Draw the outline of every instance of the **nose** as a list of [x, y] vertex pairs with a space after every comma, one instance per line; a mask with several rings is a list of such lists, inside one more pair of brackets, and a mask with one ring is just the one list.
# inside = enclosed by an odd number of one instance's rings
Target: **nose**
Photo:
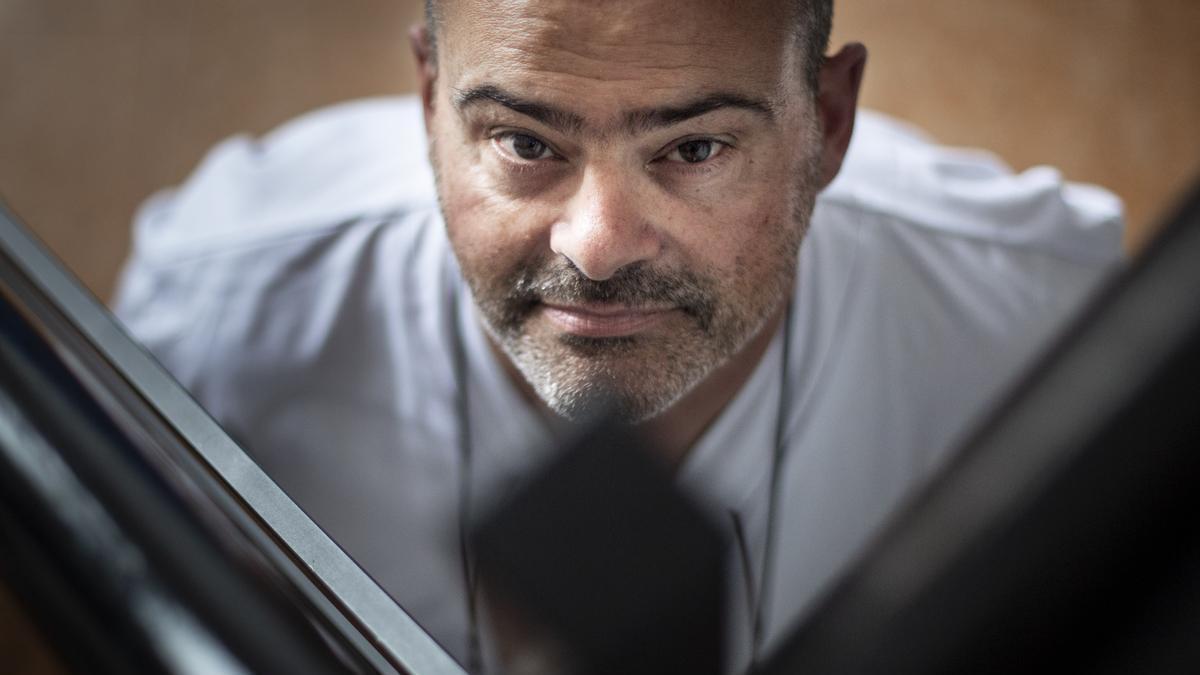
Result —
[[662, 248], [659, 235], [646, 217], [642, 199], [628, 177], [621, 176], [619, 172], [596, 169], [585, 173], [575, 194], [569, 200], [562, 218], [552, 226], [549, 245], [554, 252], [567, 258], [588, 278], [599, 281], [605, 280], [627, 265], [654, 258]]

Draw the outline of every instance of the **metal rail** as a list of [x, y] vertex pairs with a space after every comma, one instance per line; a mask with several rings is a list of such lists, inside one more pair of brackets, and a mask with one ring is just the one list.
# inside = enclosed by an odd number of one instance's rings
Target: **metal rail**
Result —
[[[466, 672], [268, 477], [151, 355], [133, 341], [116, 320], [41, 243], [32, 236], [4, 206], [0, 204], [0, 257], [9, 263], [0, 267], [0, 282], [47, 330], [47, 335], [61, 354], [71, 355], [76, 375], [93, 383], [92, 392], [109, 403], [109, 408], [138, 408], [128, 393], [133, 392], [182, 442], [177, 445], [196, 459], [203, 471], [192, 471], [188, 478], [206, 492], [308, 602], [351, 644], [357, 644], [372, 667], [381, 672], [404, 672], [416, 675], [462, 675]], [[179, 447], [164, 451], [180, 461]]]

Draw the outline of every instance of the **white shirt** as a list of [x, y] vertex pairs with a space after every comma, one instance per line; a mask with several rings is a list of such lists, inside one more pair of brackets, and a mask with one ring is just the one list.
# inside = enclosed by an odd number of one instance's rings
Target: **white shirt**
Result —
[[[129, 327], [304, 509], [455, 656], [464, 657], [469, 629], [457, 537], [462, 471], [453, 344], [462, 344], [466, 356], [474, 489], [482, 493], [507, 486], [549, 451], [551, 432], [523, 400], [487, 347], [443, 230], [429, 169], [418, 103], [403, 97], [348, 103], [306, 115], [259, 139], [236, 137], [216, 146], [182, 188], [155, 196], [142, 208], [115, 309]], [[736, 563], [731, 598], [731, 670], [742, 670], [750, 657], [750, 614], [756, 597], [765, 602], [765, 645], [777, 642], [885, 521], [887, 514], [941, 462], [974, 418], [1009, 382], [1119, 257], [1122, 208], [1114, 196], [1098, 188], [1069, 184], [1048, 167], [1015, 175], [990, 155], [935, 146], [917, 132], [876, 114], [862, 112], [842, 173], [820, 197], [798, 264], [788, 350], [781, 330], [749, 380], [689, 454], [678, 480], [716, 513], [741, 520], [752, 569]], [[768, 538], [767, 506], [780, 396], [790, 391], [776, 528]], [[763, 553], [772, 539], [772, 572], [762, 589]]]

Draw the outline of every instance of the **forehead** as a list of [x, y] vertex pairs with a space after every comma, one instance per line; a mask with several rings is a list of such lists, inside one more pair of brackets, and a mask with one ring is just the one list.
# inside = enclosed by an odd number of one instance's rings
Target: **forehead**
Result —
[[733, 92], [768, 100], [780, 100], [802, 85], [797, 50], [793, 46], [791, 2], [783, 0], [537, 0], [443, 0], [439, 36], [439, 71], [452, 90], [491, 84], [551, 98], [570, 98], [575, 107], [595, 111], [626, 105], [655, 104], [669, 99], [688, 98], [703, 90]]

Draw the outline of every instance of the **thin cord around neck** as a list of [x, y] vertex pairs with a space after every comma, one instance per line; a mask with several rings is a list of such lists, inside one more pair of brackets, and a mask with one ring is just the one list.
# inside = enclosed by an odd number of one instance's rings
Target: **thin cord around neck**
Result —
[[[468, 534], [473, 505], [471, 479], [474, 449], [471, 435], [468, 367], [464, 337], [460, 328], [460, 284], [452, 274], [448, 285], [453, 375], [457, 391], [458, 440], [460, 455], [458, 519], [460, 559], [464, 580], [468, 618], [467, 671], [476, 675], [483, 672], [481, 637], [479, 618], [478, 580]], [[756, 668], [759, 660], [766, 620], [767, 591], [774, 572], [775, 527], [778, 508], [780, 469], [785, 453], [788, 413], [791, 409], [794, 390], [788, 371], [792, 343], [794, 298], [789, 298], [786, 304], [782, 330], [781, 378], [774, 434], [769, 486], [766, 538], [758, 591], [752, 600], [751, 671]], [[735, 533], [744, 564], [750, 559], [740, 523], [735, 514]]]

